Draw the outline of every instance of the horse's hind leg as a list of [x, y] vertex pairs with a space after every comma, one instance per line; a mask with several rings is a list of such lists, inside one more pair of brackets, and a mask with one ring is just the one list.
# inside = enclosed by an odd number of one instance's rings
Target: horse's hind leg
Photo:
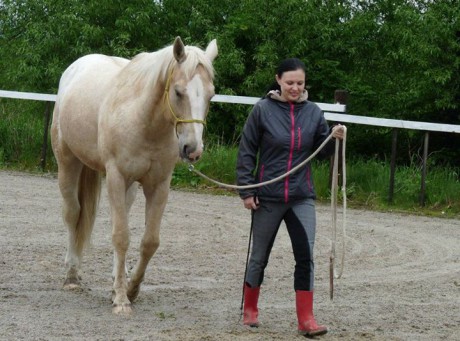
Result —
[[58, 176], [59, 186], [63, 199], [63, 217], [68, 229], [68, 247], [65, 261], [67, 273], [64, 285], [65, 289], [72, 289], [80, 286], [80, 278], [78, 273], [81, 263], [84, 248], [89, 240], [94, 223], [95, 213], [99, 198], [100, 188], [100, 177], [98, 173], [85, 166], [76, 158], [70, 155], [66, 157], [65, 162], [60, 161]]
[[68, 245], [65, 259], [66, 271], [66, 277], [63, 288], [70, 289], [76, 288], [80, 286], [80, 279], [78, 274], [78, 270], [80, 267], [82, 256], [82, 249], [77, 246], [77, 226], [80, 214], [80, 205], [78, 197], [78, 185], [80, 176], [83, 166], [75, 157], [71, 162], [64, 163], [60, 162], [59, 165], [58, 179], [60, 191], [63, 199], [62, 215], [68, 230]]

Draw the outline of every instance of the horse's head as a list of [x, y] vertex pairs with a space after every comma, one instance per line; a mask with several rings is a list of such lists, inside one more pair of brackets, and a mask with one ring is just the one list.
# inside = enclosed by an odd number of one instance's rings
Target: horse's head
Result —
[[213, 80], [214, 74], [212, 62], [217, 55], [217, 45], [215, 40], [211, 41], [205, 51], [193, 46], [185, 46], [178, 36], [173, 45], [173, 54], [177, 63], [173, 63], [167, 76], [165, 95], [165, 100], [174, 123], [179, 144], [179, 151], [181, 159], [191, 162], [197, 161], [200, 157], [203, 151], [203, 142], [202, 138], [206, 117], [211, 99], [214, 95], [214, 89]]

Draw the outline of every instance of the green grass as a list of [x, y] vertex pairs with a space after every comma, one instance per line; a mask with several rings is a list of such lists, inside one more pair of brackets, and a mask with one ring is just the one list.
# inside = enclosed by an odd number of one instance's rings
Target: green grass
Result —
[[[210, 178], [223, 183], [235, 184], [236, 175], [235, 168], [237, 156], [237, 147], [228, 147], [224, 146], [219, 143], [212, 144], [204, 151], [202, 158], [193, 167]], [[219, 193], [232, 192], [236, 193], [236, 191], [228, 191], [219, 189], [219, 187], [195, 174], [189, 170], [189, 165], [185, 163], [179, 163], [174, 170], [172, 182], [172, 186], [178, 188], [190, 188], [202, 190], [208, 189]]]
[[[13, 100], [0, 100], [0, 167], [21, 170], [36, 171], [40, 170], [41, 156], [43, 141], [44, 120], [45, 104], [41, 102], [28, 102]], [[51, 154], [50, 140], [48, 136], [47, 146], [48, 152], [48, 164], [47, 169], [52, 170], [55, 164]]]
[[[460, 214], [460, 191], [459, 170], [440, 167], [432, 167], [428, 169], [426, 181], [425, 200], [425, 207], [420, 207], [421, 179], [421, 169], [418, 165], [396, 167], [393, 199], [390, 204], [389, 199], [390, 171], [389, 164], [374, 160], [355, 160], [347, 163], [347, 177], [346, 182], [347, 202], [351, 206], [387, 211], [400, 211], [440, 216], [455, 216]], [[330, 200], [327, 177], [323, 176], [329, 172], [329, 165], [316, 163], [314, 172], [319, 199], [323, 201]]]
[[[438, 216], [452, 217], [460, 215], [460, 191], [459, 170], [440, 167], [432, 167], [428, 169], [426, 182], [425, 207], [420, 207], [421, 173], [420, 166], [401, 166], [396, 168], [393, 201], [389, 203], [390, 168], [388, 163], [376, 160], [353, 160], [347, 162], [346, 186], [347, 202], [350, 207], [358, 207], [376, 210], [389, 211], [397, 211]], [[208, 149], [204, 154], [203, 158], [194, 166], [201, 172], [218, 181], [231, 184], [236, 184], [235, 171], [237, 148], [217, 145]], [[188, 170], [188, 164], [179, 164], [175, 170], [172, 185], [176, 188], [192, 188], [198, 191], [210, 191], [222, 193], [237, 193], [233, 190], [226, 191], [193, 173]], [[312, 161], [314, 183], [318, 202], [328, 203], [331, 197], [329, 173], [330, 166], [329, 161]]]
[[[389, 163], [377, 160], [355, 160], [347, 160], [347, 179], [346, 189], [348, 206], [385, 211], [397, 211], [439, 216], [451, 217], [460, 215], [460, 192], [459, 169], [438, 167], [430, 165], [427, 172], [425, 206], [421, 208], [419, 201], [421, 182], [421, 167], [414, 160], [410, 166], [397, 166], [396, 170], [393, 201], [388, 203], [390, 170]], [[44, 113], [45, 109], [44, 103], [0, 100], [0, 169], [10, 169], [33, 172], [41, 172], [40, 163], [43, 138]], [[218, 141], [209, 143], [201, 160], [193, 166], [211, 178], [224, 183], [236, 184], [235, 168], [237, 155], [237, 146], [226, 146]], [[174, 170], [171, 187], [178, 189], [229, 195], [237, 195], [237, 191], [223, 189], [200, 177], [188, 169], [188, 164], [179, 163]], [[330, 202], [329, 174], [330, 162], [313, 160], [313, 177], [319, 202], [326, 203]], [[57, 169], [48, 138], [48, 151], [46, 172], [56, 173]]]

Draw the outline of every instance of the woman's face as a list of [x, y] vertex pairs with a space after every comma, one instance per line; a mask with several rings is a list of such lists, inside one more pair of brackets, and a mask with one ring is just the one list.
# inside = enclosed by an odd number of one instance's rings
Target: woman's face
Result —
[[298, 69], [294, 71], [287, 71], [283, 73], [281, 77], [276, 76], [276, 80], [281, 88], [281, 95], [285, 100], [290, 102], [294, 102], [298, 100], [302, 94], [305, 87], [305, 73], [302, 69]]

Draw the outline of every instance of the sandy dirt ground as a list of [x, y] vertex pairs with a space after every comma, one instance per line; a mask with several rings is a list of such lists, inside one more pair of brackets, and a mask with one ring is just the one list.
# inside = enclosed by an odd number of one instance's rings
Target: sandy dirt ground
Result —
[[[91, 247], [85, 255], [83, 267], [83, 289], [75, 291], [62, 290], [67, 233], [60, 216], [61, 202], [56, 178], [52, 176], [37, 176], [13, 172], [0, 172], [0, 340], [298, 340], [305, 338], [296, 334], [296, 318], [293, 285], [293, 257], [286, 228], [281, 228], [273, 249], [259, 303], [261, 327], [257, 329], [243, 328], [240, 319], [241, 290], [249, 236], [250, 216], [236, 196], [213, 196], [172, 190], [163, 220], [160, 247], [150, 264], [140, 294], [133, 307], [134, 311], [131, 317], [116, 316], [111, 313], [111, 286], [112, 254], [109, 211], [104, 187]], [[351, 209], [347, 212], [346, 262], [343, 277], [335, 282], [334, 301], [329, 300], [329, 256], [331, 241], [331, 215], [329, 206], [317, 206], [318, 225], [316, 245], [316, 293], [315, 310], [317, 321], [330, 327], [330, 333], [317, 339], [326, 340], [460, 340], [460, 221], [399, 214], [393, 214]], [[128, 266], [134, 267], [143, 230], [143, 198], [140, 192], [131, 212], [131, 243]]]

